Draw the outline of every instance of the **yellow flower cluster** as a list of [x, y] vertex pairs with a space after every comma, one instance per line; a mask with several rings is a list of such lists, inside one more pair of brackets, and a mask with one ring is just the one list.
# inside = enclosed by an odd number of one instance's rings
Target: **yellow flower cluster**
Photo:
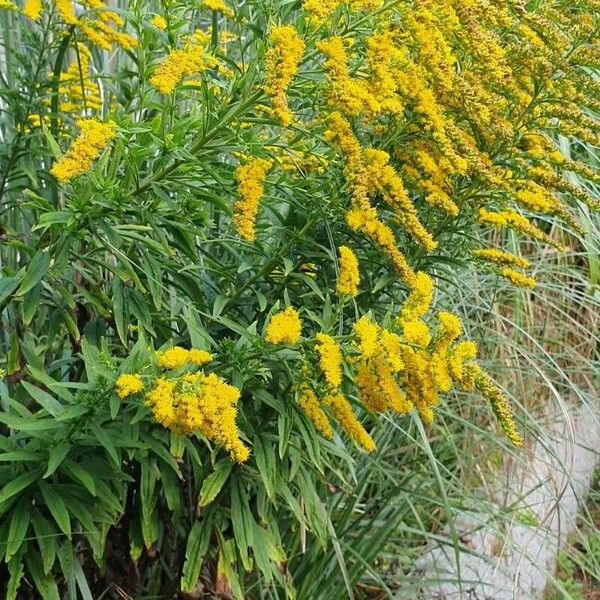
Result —
[[478, 365], [473, 365], [474, 383], [484, 397], [489, 401], [493, 411], [497, 418], [507, 438], [517, 447], [522, 446], [522, 440], [517, 430], [512, 411], [509, 403], [500, 390]]
[[473, 255], [478, 258], [485, 261], [499, 265], [506, 265], [515, 266], [524, 269], [530, 267], [530, 262], [526, 259], [514, 255], [505, 251], [494, 249], [477, 249], [472, 251]]
[[87, 172], [92, 166], [93, 162], [107, 145], [116, 135], [116, 125], [111, 121], [104, 123], [90, 119], [80, 119], [76, 123], [80, 130], [80, 134], [73, 143], [67, 152], [53, 165], [51, 172], [59, 182], [65, 183]]
[[336, 389], [341, 385], [342, 379], [342, 355], [341, 350], [333, 337], [319, 332], [316, 336], [316, 350], [320, 358], [320, 366], [326, 381], [329, 387]]
[[233, 17], [234, 13], [232, 9], [223, 2], [223, 0], [203, 0], [202, 6], [207, 9], [222, 13], [226, 17]]
[[98, 111], [102, 108], [102, 101], [97, 83], [90, 79], [90, 70], [91, 52], [83, 43], [78, 43], [76, 47], [76, 57], [71, 63], [65, 72], [61, 73], [59, 85], [59, 110], [61, 114], [87, 114], [91, 112]]
[[166, 30], [168, 26], [168, 24], [166, 20], [163, 16], [159, 15], [155, 15], [151, 18], [150, 23], [151, 25], [162, 31]]
[[287, 344], [288, 345], [295, 345], [300, 341], [302, 324], [298, 311], [291, 307], [289, 307], [284, 310], [272, 316], [266, 330], [265, 338], [268, 343], [275, 345]]
[[23, 14], [28, 18], [34, 21], [36, 21], [40, 18], [42, 10], [42, 4], [41, 0], [26, 0], [23, 6]]
[[241, 238], [249, 242], [255, 241], [255, 225], [260, 202], [264, 193], [264, 181], [268, 172], [272, 165], [270, 160], [258, 158], [252, 158], [236, 169], [235, 175], [237, 182], [238, 193], [240, 198], [234, 205], [233, 224]]
[[330, 441], [333, 437], [333, 431], [327, 415], [323, 410], [315, 393], [305, 384], [300, 387], [298, 399], [299, 405], [306, 416], [312, 423], [317, 431], [324, 437]]
[[323, 405], [329, 408], [336, 420], [348, 435], [352, 439], [358, 443], [366, 452], [370, 453], [376, 449], [376, 444], [364, 428], [354, 413], [350, 404], [346, 398], [340, 393], [336, 392], [326, 396], [323, 400]]
[[175, 346], [163, 351], [158, 352], [156, 359], [159, 366], [165, 369], [174, 370], [190, 365], [202, 366], [214, 360], [212, 354], [204, 350], [198, 349], [194, 349], [188, 350], [178, 346]]
[[160, 378], [156, 380], [152, 389], [147, 392], [144, 403], [151, 409], [156, 422], [180, 435], [190, 435], [197, 432], [220, 445], [228, 452], [233, 460], [239, 463], [245, 462], [249, 457], [250, 452], [241, 440], [236, 423], [237, 409], [236, 407], [240, 397], [240, 390], [226, 383], [214, 373], [206, 374], [200, 372], [185, 375], [175, 380]]
[[297, 30], [291, 25], [273, 27], [270, 36], [270, 47], [266, 54], [266, 76], [265, 91], [271, 102], [273, 116], [277, 119], [282, 126], [287, 127], [292, 123], [293, 117], [289, 108], [286, 94], [289, 87], [298, 70], [299, 63], [305, 48], [305, 44]]
[[119, 398], [123, 399], [143, 391], [144, 387], [141, 377], [136, 374], [123, 374], [117, 378], [115, 385], [117, 394]]
[[[125, 23], [121, 16], [108, 8], [102, 0], [80, 0], [80, 4], [86, 9], [85, 16], [79, 18], [75, 15], [74, 6], [72, 0], [54, 0], [59, 14], [64, 23], [71, 26], [78, 26], [80, 32], [90, 43], [103, 50], [110, 51], [115, 44], [126, 50], [133, 49], [137, 43], [131, 35], [118, 31], [117, 28], [122, 28]], [[97, 18], [90, 18], [95, 14]]]
[[359, 263], [355, 253], [348, 246], [339, 246], [339, 272], [336, 287], [337, 294], [355, 297], [358, 293], [358, 287], [360, 283]]
[[194, 74], [197, 75], [214, 66], [215, 60], [204, 48], [207, 39], [203, 35], [199, 36], [192, 36], [184, 48], [172, 50], [163, 60], [150, 79], [150, 83], [162, 94], [166, 95], [172, 93], [176, 87], [184, 78]]

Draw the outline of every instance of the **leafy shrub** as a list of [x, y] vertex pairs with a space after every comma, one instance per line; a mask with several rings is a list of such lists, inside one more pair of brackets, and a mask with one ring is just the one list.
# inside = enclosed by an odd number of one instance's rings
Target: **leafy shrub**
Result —
[[[2, 89], [2, 235], [0, 296], [7, 375], [3, 390], [0, 514], [8, 598], [29, 586], [45, 598], [97, 596], [111, 584], [167, 597], [182, 592], [258, 597], [262, 590], [314, 598], [318, 591], [304, 576], [309, 566], [292, 562], [313, 541], [342, 555], [335, 524], [351, 523], [352, 502], [335, 512], [325, 501], [333, 488], [354, 489], [356, 445], [371, 454], [390, 448], [390, 432], [379, 433], [378, 414], [393, 413], [397, 423], [431, 424], [441, 398], [455, 389], [478, 390], [488, 400], [510, 442], [522, 442], [506, 398], [476, 362], [476, 342], [464, 339], [460, 318], [446, 311], [433, 312], [436, 292], [452, 274], [471, 264], [527, 289], [536, 285], [517, 243], [515, 253], [480, 244], [482, 228], [498, 229], [497, 239], [528, 239], [559, 249], [551, 230], [561, 220], [579, 232], [577, 213], [600, 206], [593, 193], [597, 172], [560, 152], [556, 140], [570, 140], [573, 147], [599, 144], [593, 113], [598, 107], [596, 34], [600, 8], [594, 0], [552, 3], [401, 1], [244, 2], [232, 7], [218, 0], [158, 3], [133, 1], [112, 9], [97, 0], [13, 3], [2, 0], [6, 73]], [[386, 539], [385, 507], [372, 506], [378, 535]], [[359, 571], [343, 577], [349, 590]]]

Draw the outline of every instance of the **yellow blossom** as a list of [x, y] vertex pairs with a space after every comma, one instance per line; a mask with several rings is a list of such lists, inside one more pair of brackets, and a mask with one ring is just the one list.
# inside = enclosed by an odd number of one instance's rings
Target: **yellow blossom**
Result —
[[339, 249], [339, 272], [337, 280], [336, 290], [339, 294], [354, 297], [358, 294], [358, 288], [360, 281], [359, 265], [358, 260], [354, 252], [348, 246], [341, 246]]
[[482, 260], [500, 265], [506, 265], [515, 266], [521, 268], [526, 268], [530, 266], [530, 262], [527, 260], [504, 251], [495, 249], [477, 249], [472, 251], [472, 254], [476, 257]]
[[36, 22], [40, 17], [42, 9], [42, 4], [41, 0], [26, 0], [23, 9], [23, 14], [30, 19]]
[[53, 165], [51, 172], [59, 182], [64, 183], [87, 172], [91, 167], [93, 162], [107, 145], [116, 135], [116, 125], [111, 121], [104, 123], [90, 119], [86, 120], [82, 119], [76, 123], [81, 132], [67, 152]]
[[370, 453], [376, 449], [375, 443], [371, 437], [366, 431], [354, 413], [347, 399], [341, 393], [335, 393], [327, 396], [323, 399], [323, 404], [329, 408], [335, 419], [349, 436], [352, 439], [362, 447], [366, 452]]
[[500, 390], [477, 364], [474, 368], [475, 378], [475, 384], [485, 398], [489, 401], [493, 411], [497, 418], [504, 433], [514, 446], [519, 447], [522, 445], [522, 440], [515, 423], [511, 407], [509, 403]]
[[300, 389], [298, 398], [299, 406], [307, 417], [323, 437], [330, 440], [333, 438], [333, 431], [327, 415], [322, 409], [318, 400], [315, 394], [307, 385], [303, 385]]
[[293, 117], [289, 108], [286, 94], [289, 87], [298, 70], [298, 66], [303, 53], [305, 45], [297, 30], [291, 25], [284, 26], [274, 26], [270, 34], [270, 47], [265, 57], [266, 65], [266, 78], [265, 91], [271, 102], [273, 116], [277, 119], [282, 126], [287, 127], [292, 123]]
[[195, 74], [199, 74], [203, 72], [214, 64], [214, 58], [204, 52], [203, 45], [198, 43], [195, 37], [182, 49], [175, 49], [169, 53], [159, 66], [149, 81], [161, 94], [171, 94], [175, 89], [176, 85], [185, 77]]
[[118, 397], [122, 399], [143, 391], [144, 387], [140, 376], [136, 374], [123, 374], [117, 378], [115, 385]]
[[150, 24], [156, 28], [160, 30], [166, 30], [168, 26], [168, 24], [166, 20], [163, 16], [159, 15], [154, 15], [150, 21]]
[[342, 381], [342, 356], [340, 347], [332, 337], [326, 334], [318, 333], [316, 336], [316, 350], [320, 358], [320, 366], [326, 381], [329, 386], [334, 389], [338, 388]]
[[291, 307], [289, 307], [284, 310], [272, 316], [270, 321], [266, 329], [266, 333], [265, 338], [268, 343], [275, 345], [284, 344], [293, 345], [298, 343], [300, 339], [302, 323], [298, 311]]
[[241, 238], [249, 242], [255, 241], [255, 224], [258, 212], [259, 204], [264, 192], [264, 181], [272, 163], [269, 159], [251, 158], [247, 163], [237, 167], [235, 174], [240, 198], [234, 205], [233, 224]]
[[353, 331], [357, 338], [358, 338], [357, 343], [363, 357], [368, 358], [374, 355], [378, 348], [378, 341], [380, 330], [379, 325], [372, 320], [369, 316], [365, 315], [353, 325]]
[[188, 350], [178, 346], [173, 347], [157, 353], [157, 363], [161, 368], [172, 370], [178, 369], [186, 365], [190, 360], [190, 354]]
[[214, 360], [212, 354], [204, 350], [198, 349], [194, 349], [189, 350], [187, 359], [188, 363], [198, 366], [202, 366]]
[[223, 2], [223, 0], [203, 0], [202, 4], [204, 8], [218, 12], [222, 13], [225, 17], [233, 17], [234, 13], [232, 9]]
[[519, 272], [509, 268], [502, 268], [499, 272], [500, 276], [508, 280], [514, 285], [518, 287], [528, 288], [532, 288], [536, 286], [536, 281], [532, 278], [525, 275]]

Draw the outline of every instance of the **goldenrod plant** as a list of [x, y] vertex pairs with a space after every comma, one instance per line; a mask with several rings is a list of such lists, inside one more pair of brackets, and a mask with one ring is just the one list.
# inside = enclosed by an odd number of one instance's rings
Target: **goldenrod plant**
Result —
[[[600, 208], [597, 170], [569, 153], [570, 146], [598, 147], [600, 1], [594, 0], [520, 2], [516, 0], [333, 0], [286, 2], [202, 0], [131, 1], [1, 0], [2, 40], [0, 179], [0, 294], [3, 367], [0, 472], [0, 548], [7, 599], [31, 592], [45, 598], [95, 598], [115, 585], [130, 595], [317, 598], [328, 589], [348, 594], [392, 532], [383, 533], [348, 576], [340, 541], [352, 510], [328, 500], [334, 489], [352, 490], [358, 473], [405, 442], [395, 429], [412, 422], [424, 436], [459, 393], [492, 410], [509, 443], [518, 448], [524, 443], [509, 400], [479, 360], [488, 340], [466, 335], [460, 316], [439, 306], [436, 296], [448, 294], [448, 271], [459, 279], [472, 268], [528, 291], [536, 288], [534, 247], [557, 254], [565, 250], [560, 226], [583, 236], [590, 213]], [[318, 589], [307, 576], [307, 555], [319, 562], [333, 548], [345, 587], [338, 588], [329, 568], [322, 575], [333, 587]], [[384, 515], [391, 497], [381, 495], [376, 513]], [[379, 516], [374, 533], [386, 529]]]

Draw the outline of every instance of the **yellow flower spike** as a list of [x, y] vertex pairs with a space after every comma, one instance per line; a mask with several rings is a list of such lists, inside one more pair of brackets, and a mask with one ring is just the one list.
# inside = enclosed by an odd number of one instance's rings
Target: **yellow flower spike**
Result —
[[359, 263], [355, 254], [348, 246], [341, 246], [339, 249], [339, 272], [337, 280], [336, 290], [338, 294], [354, 297], [358, 294], [358, 287], [360, 283]]
[[365, 315], [353, 325], [353, 331], [357, 338], [357, 344], [362, 354], [363, 358], [368, 358], [374, 355], [378, 349], [378, 339], [380, 331], [379, 325], [371, 320], [369, 316]]
[[23, 14], [28, 18], [34, 21], [39, 20], [42, 10], [42, 4], [41, 0], [26, 0], [26, 1], [23, 7]]
[[150, 24], [154, 27], [162, 31], [166, 30], [168, 26], [168, 24], [166, 20], [163, 16], [159, 15], [155, 15], [150, 19]]
[[333, 439], [333, 431], [327, 415], [322, 409], [318, 400], [314, 392], [305, 384], [300, 387], [298, 398], [299, 406], [306, 416], [312, 423], [317, 431], [325, 438], [329, 440]]
[[295, 345], [300, 341], [302, 324], [298, 311], [291, 307], [285, 308], [285, 310], [273, 315], [267, 327], [265, 338], [268, 343], [275, 345], [287, 344], [288, 345]]
[[326, 396], [323, 400], [323, 404], [330, 409], [335, 419], [349, 436], [353, 440], [361, 446], [366, 452], [370, 453], [376, 449], [376, 444], [364, 428], [354, 413], [350, 404], [346, 398], [340, 392]]
[[453, 346], [448, 355], [448, 362], [447, 364], [449, 373], [453, 380], [462, 383], [465, 375], [464, 371], [466, 362], [475, 359], [477, 355], [477, 346], [475, 342], [469, 341], [462, 341]]
[[514, 285], [518, 287], [533, 289], [536, 285], [536, 281], [532, 278], [527, 276], [512, 269], [508, 268], [502, 268], [499, 273], [501, 277], [503, 277]]
[[59, 182], [64, 183], [89, 171], [94, 161], [108, 144], [116, 135], [116, 125], [111, 121], [104, 123], [91, 119], [80, 119], [76, 123], [80, 130], [80, 133], [66, 153], [53, 165], [51, 172]]
[[298, 70], [298, 67], [304, 51], [305, 44], [297, 30], [291, 25], [284, 26], [274, 26], [271, 31], [269, 39], [270, 47], [266, 54], [266, 78], [265, 91], [271, 102], [273, 116], [277, 119], [282, 126], [287, 127], [292, 123], [293, 117], [289, 107], [286, 95], [289, 87]]
[[202, 4], [203, 8], [219, 12], [226, 17], [232, 18], [234, 15], [234, 11], [221, 0], [203, 0]]
[[194, 35], [189, 38], [189, 42], [184, 49], [176, 49], [170, 52], [163, 60], [150, 79], [150, 83], [162, 94], [166, 95], [172, 93], [179, 82], [184, 78], [194, 74], [200, 74], [214, 65], [214, 57], [208, 54], [204, 50], [204, 36], [198, 38]]
[[498, 387], [493, 382], [490, 378], [478, 365], [474, 365], [473, 368], [475, 379], [475, 385], [490, 404], [492, 409], [498, 420], [502, 429], [507, 437], [515, 447], [522, 447], [522, 440], [515, 423], [511, 407], [509, 402]]
[[213, 355], [205, 350], [197, 349], [191, 349], [188, 353], [188, 363], [198, 366], [202, 366], [212, 361], [213, 359]]
[[320, 358], [320, 366], [327, 383], [331, 388], [336, 389], [341, 385], [342, 379], [342, 355], [340, 347], [332, 337], [326, 334], [318, 333], [316, 336], [316, 350]]
[[479, 259], [502, 266], [513, 266], [525, 269], [530, 266], [530, 261], [501, 250], [493, 249], [477, 249], [472, 251], [472, 254]]
[[189, 351], [179, 346], [176, 346], [157, 353], [157, 364], [164, 369], [175, 370], [180, 368], [188, 364], [190, 360], [190, 355]]
[[143, 391], [144, 387], [140, 376], [136, 374], [123, 374], [118, 377], [115, 383], [116, 392], [119, 398], [123, 399]]
[[236, 170], [235, 175], [237, 182], [237, 190], [240, 198], [234, 205], [233, 209], [234, 215], [232, 221], [240, 237], [248, 242], [253, 242], [255, 238], [255, 224], [261, 199], [264, 193], [264, 181], [268, 172], [272, 165], [272, 160], [252, 158], [246, 164], [239, 166]]

